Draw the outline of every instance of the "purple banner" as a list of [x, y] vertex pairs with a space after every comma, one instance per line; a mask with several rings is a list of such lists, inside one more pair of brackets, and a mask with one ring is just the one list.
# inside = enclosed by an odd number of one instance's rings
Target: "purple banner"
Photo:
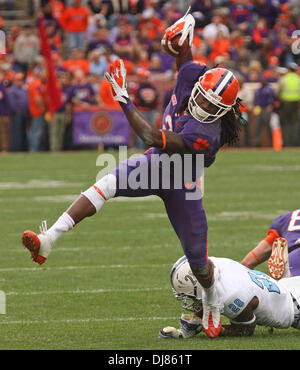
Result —
[[75, 111], [73, 115], [73, 143], [76, 145], [96, 145], [100, 144], [117, 146], [122, 145], [128, 145], [130, 138], [130, 127], [126, 117], [123, 111], [88, 110], [83, 111]]

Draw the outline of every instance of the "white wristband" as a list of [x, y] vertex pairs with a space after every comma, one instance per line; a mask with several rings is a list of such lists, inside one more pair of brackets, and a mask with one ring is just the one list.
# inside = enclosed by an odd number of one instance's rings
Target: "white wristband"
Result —
[[238, 322], [231, 319], [230, 322], [234, 324], [247, 325], [249, 325], [255, 322], [256, 318], [256, 317], [253, 313], [253, 318], [250, 320], [246, 322]]

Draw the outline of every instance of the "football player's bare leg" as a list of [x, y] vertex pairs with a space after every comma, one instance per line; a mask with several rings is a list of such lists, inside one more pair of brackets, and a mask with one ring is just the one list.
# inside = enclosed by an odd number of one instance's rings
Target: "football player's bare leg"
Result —
[[99, 212], [106, 201], [114, 197], [116, 190], [116, 177], [112, 174], [108, 174], [98, 181], [92, 186], [80, 195], [71, 205], [59, 218], [56, 222], [47, 232], [47, 235], [51, 238], [52, 246], [61, 235], [70, 230], [77, 224], [85, 218], [93, 216], [95, 213]]
[[214, 282], [214, 267], [211, 261], [210, 260], [202, 267], [198, 267], [190, 265], [192, 272], [199, 282], [204, 289], [210, 289]]
[[88, 217], [92, 216], [96, 213], [96, 209], [94, 205], [83, 195], [80, 195], [71, 205], [66, 211], [66, 212], [73, 220], [75, 224], [77, 224], [85, 218]]

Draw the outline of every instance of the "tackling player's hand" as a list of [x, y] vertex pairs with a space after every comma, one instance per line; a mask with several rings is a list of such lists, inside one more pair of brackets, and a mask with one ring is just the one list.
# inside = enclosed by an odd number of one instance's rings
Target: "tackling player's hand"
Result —
[[174, 37], [180, 34], [181, 34], [181, 36], [178, 43], [179, 46], [182, 46], [187, 37], [189, 37], [189, 46], [191, 47], [193, 42], [194, 32], [195, 21], [194, 17], [190, 14], [188, 14], [190, 8], [189, 8], [185, 15], [173, 24], [173, 25], [166, 29], [165, 33], [161, 42], [164, 46], [167, 41], [171, 41]]
[[173, 338], [176, 339], [182, 338], [184, 339], [192, 337], [196, 335], [202, 331], [201, 319], [194, 314], [182, 314], [180, 320], [180, 327], [181, 328], [177, 329], [174, 327], [167, 326], [167, 327], [161, 329], [159, 333], [159, 337], [165, 339]]
[[118, 59], [113, 62], [110, 63], [108, 70], [109, 71], [105, 73], [106, 80], [107, 79], [111, 85], [112, 88], [113, 98], [116, 102], [117, 101], [124, 103], [128, 103], [127, 102], [126, 98], [130, 98], [129, 97], [127, 90], [127, 85], [126, 76], [127, 72], [123, 62], [122, 59]]
[[169, 339], [171, 338], [175, 339], [184, 338], [183, 335], [183, 333], [179, 330], [181, 329], [177, 329], [174, 327], [167, 326], [167, 327], [162, 328], [159, 333], [159, 338], [165, 339]]

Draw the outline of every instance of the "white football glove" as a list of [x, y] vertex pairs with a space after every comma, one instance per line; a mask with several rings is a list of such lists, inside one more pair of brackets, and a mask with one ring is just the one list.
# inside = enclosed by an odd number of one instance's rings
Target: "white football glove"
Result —
[[106, 72], [105, 75], [106, 79], [108, 80], [111, 85], [112, 88], [113, 98], [116, 102], [117, 101], [124, 103], [128, 103], [127, 102], [126, 98], [130, 98], [129, 97], [127, 90], [127, 85], [126, 76], [127, 72], [123, 62], [122, 59], [119, 59], [115, 61], [110, 63], [109, 68], [109, 72]]
[[194, 17], [190, 14], [188, 14], [190, 7], [189, 7], [185, 15], [174, 23], [173, 25], [166, 29], [165, 33], [161, 42], [164, 46], [167, 41], [171, 41], [176, 35], [181, 34], [181, 36], [178, 42], [178, 46], [182, 46], [187, 37], [189, 37], [189, 45], [191, 48], [193, 41], [194, 33], [195, 21]]
[[219, 335], [222, 327], [221, 316], [221, 312], [222, 314], [225, 305], [219, 302], [218, 296], [216, 288], [209, 296], [205, 290], [202, 295], [203, 315], [202, 322], [203, 328], [207, 336], [213, 338]]
[[196, 335], [202, 331], [201, 319], [195, 315], [193, 314], [184, 314], [184, 312], [181, 316], [180, 321], [180, 327], [181, 328], [177, 329], [174, 327], [167, 326], [167, 327], [161, 329], [159, 333], [159, 338], [166, 339], [172, 338], [177, 339], [182, 338], [184, 339], [192, 337]]

